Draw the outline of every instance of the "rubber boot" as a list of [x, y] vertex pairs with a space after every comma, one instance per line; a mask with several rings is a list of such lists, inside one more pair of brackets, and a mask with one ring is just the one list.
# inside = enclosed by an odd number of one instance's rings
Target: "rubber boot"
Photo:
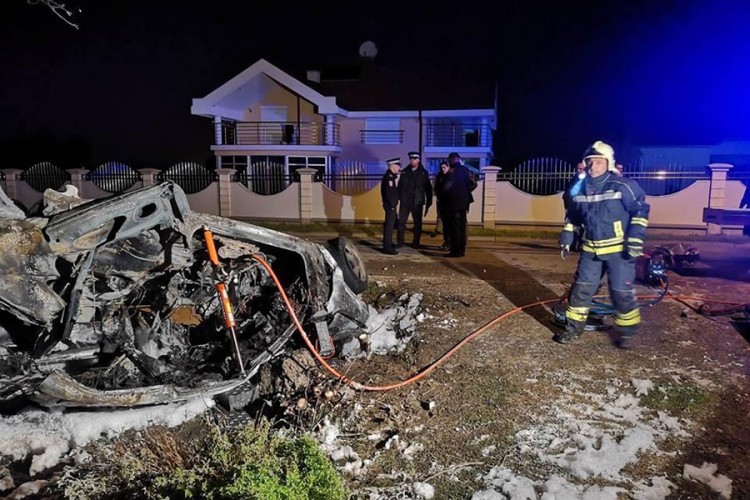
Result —
[[585, 323], [581, 322], [573, 321], [568, 318], [566, 323], [565, 328], [562, 332], [558, 332], [553, 338], [554, 341], [562, 344], [566, 344], [571, 342], [575, 340], [580, 337], [584, 330]]

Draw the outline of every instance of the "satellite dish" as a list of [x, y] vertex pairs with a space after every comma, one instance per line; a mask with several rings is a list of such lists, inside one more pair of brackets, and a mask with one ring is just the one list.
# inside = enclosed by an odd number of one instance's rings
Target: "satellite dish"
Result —
[[377, 54], [377, 48], [374, 42], [370, 41], [365, 41], [360, 45], [359, 50], [359, 54], [362, 58], [369, 59], [373, 59]]

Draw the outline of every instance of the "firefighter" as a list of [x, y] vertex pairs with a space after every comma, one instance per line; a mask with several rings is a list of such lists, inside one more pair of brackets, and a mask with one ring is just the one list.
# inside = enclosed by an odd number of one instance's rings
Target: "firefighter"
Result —
[[641, 319], [633, 287], [635, 276], [635, 259], [642, 254], [650, 207], [645, 200], [645, 193], [635, 181], [621, 175], [617, 170], [612, 146], [597, 140], [588, 148], [583, 157], [586, 175], [569, 187], [565, 226], [560, 236], [561, 256], [565, 256], [573, 243], [575, 233], [580, 226], [584, 230], [578, 264], [568, 299], [565, 330], [555, 335], [554, 340], [563, 344], [571, 342], [580, 336], [585, 326], [592, 299], [604, 274], [608, 276], [609, 291], [615, 312], [614, 318], [617, 347], [628, 348], [632, 337], [636, 332]]

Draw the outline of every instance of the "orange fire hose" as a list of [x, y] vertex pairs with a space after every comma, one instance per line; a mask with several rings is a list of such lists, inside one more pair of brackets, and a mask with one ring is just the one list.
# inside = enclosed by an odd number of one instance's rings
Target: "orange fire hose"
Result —
[[[381, 386], [364, 385], [349, 378], [335, 370], [317, 351], [309, 338], [297, 316], [291, 303], [281, 283], [266, 260], [257, 255], [250, 256], [264, 267], [274, 282], [288, 310], [292, 320], [310, 351], [326, 370], [339, 380], [357, 390], [366, 391], [386, 391], [403, 387], [423, 378], [438, 367], [470, 341], [505, 319], [526, 309], [554, 302], [558, 302], [560, 298], [550, 299], [539, 301], [512, 309], [501, 314], [483, 325], [463, 339], [436, 360], [423, 368], [416, 374], [400, 382]], [[674, 300], [699, 300], [706, 301], [706, 299], [687, 296], [668, 296]], [[715, 303], [729, 304], [731, 302], [708, 300]], [[652, 299], [659, 296], [647, 296], [642, 299]]]
[[245, 374], [244, 365], [238, 343], [235, 329], [236, 323], [231, 302], [226, 285], [220, 278], [221, 274], [221, 266], [212, 233], [208, 228], [204, 227], [204, 236], [209, 257], [209, 259], [214, 267], [217, 277], [217, 281], [215, 286], [221, 302], [226, 326], [230, 333], [237, 363], [241, 374]]

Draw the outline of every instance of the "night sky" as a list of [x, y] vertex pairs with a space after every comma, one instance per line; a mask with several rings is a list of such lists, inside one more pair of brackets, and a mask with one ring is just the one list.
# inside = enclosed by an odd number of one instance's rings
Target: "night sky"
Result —
[[81, 29], [73, 30], [41, 5], [28, 5], [25, 0], [4, 0], [0, 22], [0, 122], [1, 168], [26, 167], [28, 162], [48, 159], [68, 167], [84, 165], [92, 168], [106, 160], [120, 160], [137, 167], [163, 167], [181, 160], [208, 162], [212, 131], [210, 120], [190, 115], [191, 98], [202, 97], [262, 57], [286, 70], [356, 62], [359, 43], [372, 39], [380, 49], [376, 61], [381, 64], [440, 63], [450, 78], [452, 64], [459, 61], [496, 66], [499, 76], [499, 119], [495, 150], [498, 164], [544, 154], [574, 159], [592, 140], [603, 138], [623, 150], [636, 144], [711, 144], [727, 140], [750, 139], [750, 2], [685, 0], [426, 2], [271, 2], [100, 0], [66, 1], [83, 9], [75, 18]]

